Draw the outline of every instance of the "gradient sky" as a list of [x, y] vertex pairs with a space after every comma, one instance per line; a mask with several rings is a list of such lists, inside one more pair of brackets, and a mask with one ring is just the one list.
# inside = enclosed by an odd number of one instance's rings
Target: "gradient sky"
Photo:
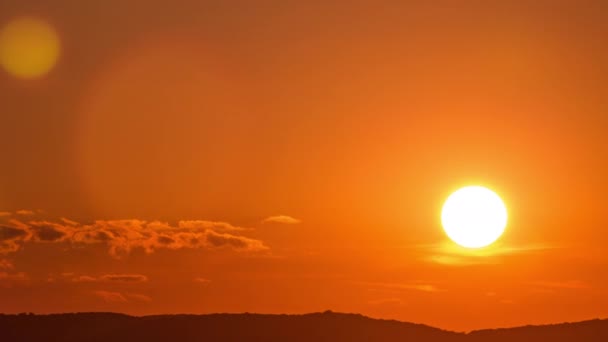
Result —
[[[61, 54], [53, 70], [39, 79], [18, 79], [0, 68], [0, 312], [118, 311], [132, 314], [233, 312], [300, 313], [330, 309], [429, 324], [456, 330], [525, 324], [569, 321], [608, 316], [607, 230], [608, 157], [608, 4], [604, 1], [269, 1], [4, 0], [0, 2], [0, 27], [21, 16], [39, 17], [54, 28], [61, 40]], [[507, 231], [497, 244], [476, 254], [463, 251], [448, 241], [440, 226], [440, 207], [451, 192], [470, 183], [491, 187], [505, 200], [510, 216]]]

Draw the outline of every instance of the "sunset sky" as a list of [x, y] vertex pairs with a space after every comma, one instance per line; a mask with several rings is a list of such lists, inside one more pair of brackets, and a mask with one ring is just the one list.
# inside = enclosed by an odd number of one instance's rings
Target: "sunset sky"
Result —
[[[298, 313], [331, 310], [416, 322], [456, 330], [580, 320], [608, 316], [608, 21], [607, 1], [370, 1], [220, 0], [141, 1], [1, 0], [0, 9], [0, 93], [0, 313], [36, 312], [109, 311], [135, 314], [237, 312]], [[458, 247], [446, 237], [441, 225], [441, 207], [448, 196], [458, 188], [474, 184], [486, 186], [502, 196], [510, 216], [505, 234], [492, 246], [473, 251]], [[25, 75], [8, 62], [28, 62], [10, 54], [25, 35], [4, 28], [25, 18], [58, 39], [55, 45], [37, 44], [36, 54], [48, 68]]]

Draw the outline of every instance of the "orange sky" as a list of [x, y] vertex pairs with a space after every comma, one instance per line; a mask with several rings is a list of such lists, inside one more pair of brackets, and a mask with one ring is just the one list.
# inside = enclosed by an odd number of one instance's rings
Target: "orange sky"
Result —
[[[607, 4], [603, 1], [376, 1], [162, 1], [110, 0], [100, 2], [3, 0], [0, 4], [0, 27], [21, 16], [31, 16], [48, 22], [61, 39], [61, 54], [53, 70], [38, 79], [20, 79], [0, 69], [0, 273], [0, 312], [120, 311], [133, 314], [234, 312], [299, 313], [330, 309], [424, 323], [455, 330], [608, 317], [607, 226], [608, 143], [603, 133], [608, 129], [608, 44]], [[509, 226], [498, 243], [474, 255], [454, 247], [440, 228], [440, 206], [451, 192], [469, 183], [488, 186], [501, 195], [509, 210]]]

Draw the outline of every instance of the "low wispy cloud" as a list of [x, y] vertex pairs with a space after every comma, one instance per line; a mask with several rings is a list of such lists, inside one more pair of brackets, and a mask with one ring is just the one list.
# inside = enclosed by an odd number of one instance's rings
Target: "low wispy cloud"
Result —
[[0, 225], [0, 254], [5, 254], [13, 252], [19, 250], [21, 246], [21, 242], [26, 240], [30, 238], [29, 234], [26, 230], [6, 225]]
[[211, 229], [209, 230], [230, 232], [251, 230], [250, 229], [236, 226], [230, 224], [225, 222], [216, 221], [196, 220], [183, 220], [178, 222], [178, 227], [182, 229], [200, 230]]
[[0, 286], [3, 287], [11, 287], [14, 285], [20, 285], [28, 282], [29, 281], [29, 277], [23, 272], [13, 273], [2, 271], [0, 271]]
[[100, 282], [109, 282], [132, 283], [139, 283], [148, 281], [148, 277], [144, 275], [136, 274], [108, 274], [99, 276], [81, 275], [76, 276], [70, 273], [62, 275], [67, 278], [73, 282], [81, 283]]
[[28, 279], [27, 275], [26, 274], [22, 272], [16, 273], [0, 272], [0, 280], [23, 280]]
[[126, 296], [127, 298], [135, 301], [146, 302], [151, 302], [152, 300], [152, 298], [146, 295], [134, 293], [127, 293]]
[[98, 278], [90, 276], [84, 275], [80, 275], [82, 276], [78, 276], [71, 278], [71, 281], [74, 282], [80, 283], [97, 282], [98, 280]]
[[136, 282], [144, 282], [148, 281], [148, 280], [147, 276], [143, 275], [135, 274], [108, 274], [100, 277], [101, 281], [122, 282], [127, 282], [131, 283]]
[[201, 284], [207, 285], [208, 284], [212, 281], [210, 280], [202, 277], [198, 277], [194, 279], [194, 282]]
[[514, 255], [534, 253], [557, 248], [556, 246], [546, 245], [512, 246], [508, 246], [497, 244], [485, 248], [475, 249], [470, 249], [462, 247], [450, 242], [446, 242], [437, 244], [417, 246], [416, 248], [423, 259], [429, 262], [443, 265], [456, 266], [461, 266], [485, 264], [500, 264], [501, 258]]
[[238, 251], [253, 252], [265, 251], [269, 248], [260, 240], [244, 236], [239, 233], [248, 229], [222, 222], [199, 220], [180, 221], [175, 225], [159, 221], [147, 221], [135, 219], [129, 220], [102, 220], [89, 224], [83, 224], [63, 218], [58, 221], [40, 220], [31, 220], [27, 221], [11, 219], [0, 225], [0, 254], [5, 254], [17, 251], [26, 243], [66, 243], [74, 245], [81, 245], [102, 244], [108, 246], [109, 253], [115, 257], [121, 257], [137, 249], [150, 253], [160, 249], [168, 249], [172, 250], [204, 248], [208, 249], [227, 248]]
[[261, 222], [264, 223], [270, 223], [289, 224], [297, 224], [301, 223], [301, 220], [285, 215], [275, 215], [277, 216], [272, 216], [268, 217]]
[[444, 292], [445, 290], [440, 288], [435, 284], [430, 282], [422, 281], [409, 281], [407, 282], [360, 282], [358, 283], [372, 289], [399, 290], [415, 291], [428, 292]]
[[70, 220], [66, 218], [60, 218], [60, 221], [65, 224], [72, 226], [78, 226], [79, 224], [78, 222], [71, 220]]
[[19, 210], [15, 212], [17, 215], [26, 216], [31, 216], [35, 214], [34, 211], [30, 210]]
[[120, 292], [102, 290], [93, 291], [93, 294], [107, 303], [123, 303], [135, 301], [140, 302], [148, 302], [152, 301], [152, 298], [146, 295], [135, 293], [128, 293], [124, 294]]
[[15, 267], [14, 266], [9, 260], [5, 259], [0, 259], [0, 270], [11, 270]]
[[94, 295], [100, 298], [104, 301], [110, 303], [122, 302], [126, 302], [128, 301], [124, 295], [119, 292], [108, 291], [102, 290], [98, 290], [93, 292]]

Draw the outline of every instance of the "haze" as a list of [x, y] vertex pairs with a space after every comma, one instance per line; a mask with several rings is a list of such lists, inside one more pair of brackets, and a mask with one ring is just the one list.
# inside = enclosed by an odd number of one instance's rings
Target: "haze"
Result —
[[[583, 320], [608, 316], [606, 206], [608, 163], [606, 83], [608, 75], [608, 3], [601, 1], [401, 1], [134, 1], [1, 0], [0, 27], [23, 16], [41, 19], [56, 32], [62, 47], [53, 68], [38, 77], [20, 78], [1, 68], [0, 78], [0, 313], [106, 311], [140, 315], [163, 313], [304, 313], [331, 310], [422, 323], [459, 331], [482, 328]], [[463, 250], [449, 241], [441, 228], [440, 209], [451, 192], [471, 184], [485, 185], [500, 194], [509, 210], [509, 225], [498, 243], [479, 251]]]

